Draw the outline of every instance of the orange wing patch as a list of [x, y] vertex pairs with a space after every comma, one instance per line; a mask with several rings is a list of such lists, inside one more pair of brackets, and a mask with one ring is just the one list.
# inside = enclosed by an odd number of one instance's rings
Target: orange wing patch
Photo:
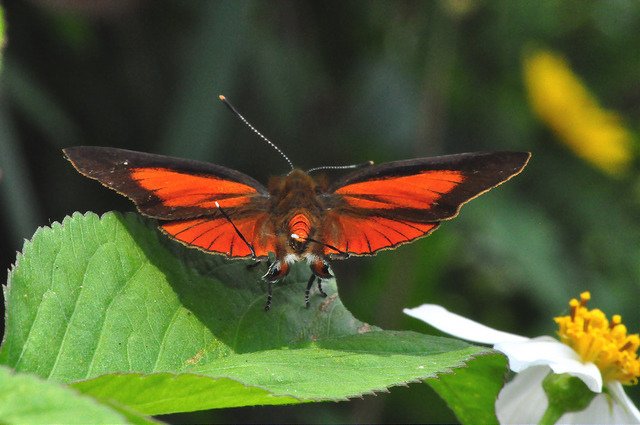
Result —
[[[205, 217], [197, 219], [166, 222], [160, 226], [165, 232], [174, 238], [188, 245], [207, 251], [224, 254], [230, 257], [251, 257], [251, 251], [245, 242], [241, 239], [231, 223], [224, 217]], [[272, 231], [269, 232], [268, 215], [263, 213], [241, 218], [233, 218], [233, 223], [253, 247], [257, 257], [267, 257], [269, 252], [275, 252], [275, 237]]]
[[464, 181], [464, 176], [461, 171], [441, 170], [432, 170], [413, 175], [372, 180], [350, 184], [337, 189], [335, 193], [341, 195], [348, 205], [356, 208], [369, 209], [389, 209], [400, 208], [427, 209], [443, 195], [447, 193]]
[[343, 214], [333, 214], [329, 219], [329, 227], [323, 234], [323, 242], [330, 246], [325, 246], [324, 254], [333, 254], [348, 253], [358, 255], [364, 255], [371, 254], [379, 250], [396, 246], [426, 235], [433, 231], [439, 223], [419, 223], [375, 216], [367, 217], [360, 217]]
[[227, 208], [240, 206], [250, 202], [250, 196], [258, 193], [256, 189], [250, 186], [240, 183], [211, 176], [193, 175], [174, 171], [164, 168], [133, 168], [130, 176], [143, 188], [151, 191], [162, 200], [165, 206], [172, 207], [199, 207], [205, 209], [216, 209], [215, 201], [219, 202], [222, 208]]

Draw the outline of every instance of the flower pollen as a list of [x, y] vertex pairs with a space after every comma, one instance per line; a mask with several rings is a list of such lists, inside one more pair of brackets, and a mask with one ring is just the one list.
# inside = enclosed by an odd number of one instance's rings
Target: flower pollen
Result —
[[559, 326], [558, 334], [563, 343], [573, 348], [580, 356], [583, 362], [593, 362], [599, 369], [605, 382], [618, 381], [626, 385], [636, 384], [640, 375], [640, 361], [637, 354], [640, 343], [640, 338], [638, 334], [627, 334], [627, 329], [620, 315], [614, 315], [610, 322], [602, 311], [598, 309], [589, 310], [586, 305], [591, 296], [589, 292], [583, 292], [580, 296], [580, 300], [573, 299], [569, 302], [570, 314], [566, 316], [559, 316], [554, 319]]

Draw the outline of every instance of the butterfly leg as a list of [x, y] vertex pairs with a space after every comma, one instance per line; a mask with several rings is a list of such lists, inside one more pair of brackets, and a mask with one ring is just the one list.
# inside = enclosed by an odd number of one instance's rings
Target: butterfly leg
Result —
[[307, 287], [305, 293], [305, 303], [308, 308], [309, 306], [309, 293], [315, 279], [317, 278], [317, 285], [319, 293], [323, 297], [327, 297], [327, 295], [322, 288], [321, 283], [322, 279], [329, 279], [333, 277], [329, 269], [329, 265], [326, 260], [321, 257], [316, 255], [310, 266], [312, 274], [308, 282]]
[[321, 284], [322, 279], [320, 278], [317, 279], [317, 284], [318, 290], [320, 294], [323, 298], [326, 298], [327, 296], [326, 292], [324, 292], [324, 291]]
[[249, 243], [242, 233], [240, 231], [233, 222], [228, 214], [225, 212], [217, 201], [215, 201], [215, 204], [218, 209], [223, 216], [231, 225], [237, 234], [240, 238], [245, 244], [251, 252], [251, 256], [254, 260], [256, 258], [256, 254], [254, 249], [251, 243]]
[[[255, 260], [255, 262], [246, 266], [247, 270], [251, 270], [255, 269], [255, 268], [263, 263], [263, 261], [261, 260]], [[270, 267], [270, 264], [269, 265]]]
[[267, 300], [265, 305], [264, 308], [265, 311], [269, 311], [271, 307], [272, 295], [272, 288], [273, 282], [269, 281], [267, 281]]
[[265, 307], [265, 311], [269, 310], [271, 306], [272, 294], [272, 285], [277, 282], [283, 279], [288, 273], [290, 267], [288, 263], [280, 260], [276, 260], [271, 263], [266, 273], [263, 278], [267, 283], [267, 287], [268, 291], [267, 300]]
[[304, 299], [305, 301], [305, 307], [309, 309], [310, 303], [310, 290], [313, 285], [314, 281], [316, 278], [315, 274], [311, 274], [306, 287]]

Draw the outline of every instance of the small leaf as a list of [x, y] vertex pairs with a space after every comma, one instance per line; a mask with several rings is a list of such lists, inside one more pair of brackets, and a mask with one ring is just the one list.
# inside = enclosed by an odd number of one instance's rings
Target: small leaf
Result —
[[310, 272], [306, 264], [298, 264], [287, 279], [275, 286], [272, 311], [263, 311], [266, 287], [259, 277], [263, 270], [246, 270], [247, 262], [229, 260], [184, 247], [166, 238], [138, 215], [109, 213], [100, 218], [94, 214], [76, 215], [48, 228], [39, 229], [31, 242], [27, 242], [9, 277], [7, 331], [0, 352], [0, 361], [15, 368], [64, 382], [75, 382], [74, 387], [103, 400], [131, 406], [149, 415], [221, 407], [305, 402], [319, 400], [342, 400], [433, 376], [460, 366], [473, 357], [489, 350], [451, 339], [431, 337], [410, 332], [381, 331], [355, 319], [339, 301], [335, 280], [323, 282], [328, 298], [313, 295], [310, 309], [303, 308], [303, 291]]
[[56, 423], [75, 424], [98, 423], [155, 423], [151, 421], [128, 412], [124, 413], [100, 403], [91, 397], [80, 394], [76, 391], [63, 385], [45, 381], [33, 375], [14, 373], [8, 368], [0, 366], [0, 423], [7, 424], [14, 423], [47, 424]]
[[462, 424], [486, 423], [498, 423], [495, 413], [495, 402], [504, 383], [507, 361], [505, 357], [496, 353], [490, 356], [483, 356], [472, 360], [468, 363], [469, 367], [457, 369], [455, 375], [442, 374], [437, 378], [426, 381], [447, 403]]

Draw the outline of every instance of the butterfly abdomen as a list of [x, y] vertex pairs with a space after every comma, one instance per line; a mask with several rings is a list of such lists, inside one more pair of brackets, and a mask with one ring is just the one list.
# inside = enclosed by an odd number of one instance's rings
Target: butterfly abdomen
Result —
[[294, 170], [288, 176], [274, 178], [270, 181], [269, 190], [272, 198], [271, 213], [277, 228], [288, 237], [294, 232], [302, 238], [312, 236], [313, 230], [316, 226], [317, 217], [321, 214], [322, 208], [317, 199], [315, 189], [315, 181], [306, 173], [300, 170]]
[[311, 221], [304, 213], [298, 213], [293, 216], [289, 222], [289, 232], [296, 235], [300, 238], [304, 240], [308, 239], [310, 235], [311, 231]]

